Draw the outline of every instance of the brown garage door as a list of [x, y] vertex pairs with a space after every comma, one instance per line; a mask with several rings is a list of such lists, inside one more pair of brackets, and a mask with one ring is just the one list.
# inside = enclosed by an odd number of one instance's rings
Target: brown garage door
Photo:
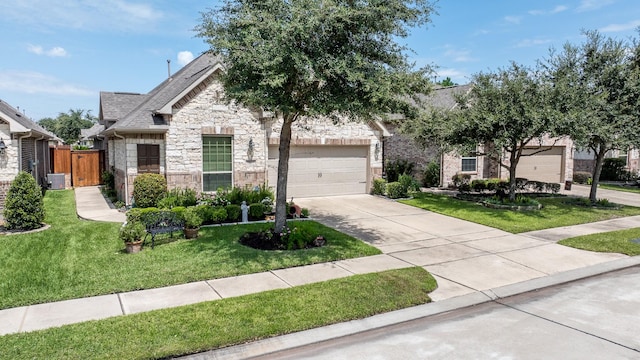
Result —
[[[564, 163], [563, 161], [564, 147], [552, 147], [551, 149], [531, 156], [523, 156], [518, 164], [516, 173], [518, 177], [525, 178], [531, 180], [558, 183], [564, 181]], [[522, 154], [530, 154], [540, 150], [538, 149], [525, 149]]]
[[[359, 194], [366, 193], [367, 181], [367, 147], [355, 146], [299, 146], [291, 147], [287, 193], [287, 197], [307, 197], [336, 195]], [[268, 173], [269, 185], [275, 187], [277, 183], [278, 148], [273, 146], [269, 148]]]

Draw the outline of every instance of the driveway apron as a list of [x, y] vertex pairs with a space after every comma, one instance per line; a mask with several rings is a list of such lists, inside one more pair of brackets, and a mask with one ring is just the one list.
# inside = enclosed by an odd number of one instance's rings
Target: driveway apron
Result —
[[[431, 296], [433, 300], [441, 300], [477, 291], [483, 291], [556, 273], [580, 268], [626, 257], [625, 255], [597, 253], [568, 248], [555, 243], [561, 235], [548, 238], [513, 234], [493, 228], [423, 210], [384, 198], [367, 195], [350, 195], [348, 196], [308, 198], [295, 199], [296, 204], [310, 209], [313, 219], [360, 239], [380, 249], [385, 255], [428, 270], [437, 279], [439, 287]], [[576, 229], [564, 229], [562, 238], [570, 237], [580, 231]]]

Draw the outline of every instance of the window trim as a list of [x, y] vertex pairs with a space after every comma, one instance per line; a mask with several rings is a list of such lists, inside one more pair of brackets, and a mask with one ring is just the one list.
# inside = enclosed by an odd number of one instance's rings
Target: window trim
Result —
[[[461, 157], [461, 164], [460, 162], [461, 168], [461, 172], [466, 173], [477, 173], [477, 169], [478, 165], [477, 160], [477, 156], [465, 156]], [[464, 161], [466, 160], [473, 160], [474, 162], [474, 166], [473, 170], [465, 170], [464, 167]]]
[[[201, 139], [202, 151], [201, 149], [202, 161], [201, 168], [202, 172], [201, 179], [201, 188], [202, 192], [209, 193], [213, 193], [217, 191], [217, 189], [211, 190], [205, 190], [205, 175], [210, 174], [231, 174], [229, 187], [233, 189], [234, 183], [234, 137], [226, 135], [202, 135]], [[231, 157], [230, 164], [232, 168], [228, 171], [204, 171], [205, 163], [204, 155], [205, 149], [204, 142], [205, 138], [224, 138], [229, 140]]]

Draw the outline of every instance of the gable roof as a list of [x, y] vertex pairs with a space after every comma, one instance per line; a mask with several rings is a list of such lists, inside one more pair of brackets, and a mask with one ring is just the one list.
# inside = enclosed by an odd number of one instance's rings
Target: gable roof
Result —
[[94, 124], [91, 128], [85, 129], [81, 129], [80, 132], [80, 140], [89, 140], [94, 138], [98, 136], [105, 129], [104, 125], [98, 124]]
[[442, 109], [451, 110], [457, 106], [456, 95], [459, 95], [467, 93], [471, 90], [472, 86], [470, 83], [465, 85], [459, 85], [447, 87], [443, 87], [435, 88], [432, 92], [427, 95], [420, 95], [423, 105]]
[[0, 100], [0, 118], [9, 123], [11, 133], [27, 133], [30, 131], [36, 134], [36, 136], [43, 136], [49, 139], [57, 139], [56, 135], [43, 128], [38, 124], [4, 101]]
[[104, 119], [111, 119], [116, 120], [115, 124], [105, 130], [104, 134], [111, 134], [117, 131], [127, 133], [137, 132], [150, 133], [165, 132], [169, 129], [162, 115], [170, 115], [174, 105], [206, 79], [215, 72], [223, 70], [223, 64], [220, 57], [205, 53], [186, 65], [172, 76], [164, 81], [146, 95], [119, 93], [101, 93], [101, 113]]

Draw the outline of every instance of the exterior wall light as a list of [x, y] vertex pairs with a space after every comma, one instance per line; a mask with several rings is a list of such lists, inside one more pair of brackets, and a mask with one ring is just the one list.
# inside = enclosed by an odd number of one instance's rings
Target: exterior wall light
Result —
[[7, 146], [6, 145], [3, 139], [0, 138], [0, 155], [5, 155]]

